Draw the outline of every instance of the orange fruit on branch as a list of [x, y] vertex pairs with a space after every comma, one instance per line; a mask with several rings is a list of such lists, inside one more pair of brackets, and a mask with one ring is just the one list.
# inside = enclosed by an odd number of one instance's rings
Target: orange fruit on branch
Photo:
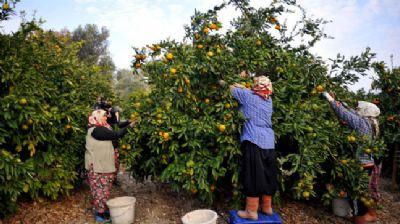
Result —
[[21, 129], [26, 131], [27, 130], [29, 129], [28, 125], [24, 124], [22, 126], [21, 124]]
[[395, 120], [395, 116], [392, 115], [387, 117], [387, 121], [394, 121]]
[[373, 151], [369, 148], [365, 148], [367, 149], [364, 149], [364, 152], [367, 154], [371, 154], [372, 152]]
[[177, 93], [182, 93], [183, 92], [183, 88], [180, 86], [179, 86], [177, 91], [179, 92]]
[[186, 77], [184, 79], [185, 84], [188, 85], [190, 84], [190, 79]]
[[224, 132], [226, 130], [226, 126], [222, 124], [220, 124], [218, 125], [218, 129], [220, 132]]
[[348, 137], [347, 135], [347, 140], [351, 143], [352, 143], [356, 142], [356, 138], [354, 136], [350, 135]]
[[164, 140], [164, 141], [168, 141], [170, 138], [170, 136], [168, 132], [164, 132], [162, 135], [162, 136]]
[[218, 25], [214, 23], [213, 22], [210, 26], [210, 29], [217, 30], [218, 29]]
[[302, 194], [303, 197], [305, 198], [309, 198], [310, 196], [310, 192], [306, 191], [305, 190]]
[[27, 100], [24, 98], [23, 98], [19, 100], [19, 104], [23, 106], [27, 104]]
[[318, 85], [316, 88], [316, 90], [318, 93], [322, 93], [324, 91], [324, 87], [322, 85]]
[[141, 55], [140, 54], [136, 54], [135, 57], [135, 59], [139, 61], [140, 59], [141, 61]]
[[172, 53], [168, 53], [167, 52], [166, 57], [168, 60], [172, 60], [174, 56], [173, 55]]

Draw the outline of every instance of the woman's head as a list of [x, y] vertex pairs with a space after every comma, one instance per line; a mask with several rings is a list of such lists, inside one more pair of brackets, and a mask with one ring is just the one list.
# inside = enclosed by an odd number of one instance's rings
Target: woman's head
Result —
[[264, 76], [258, 76], [254, 77], [254, 84], [253, 91], [258, 95], [266, 99], [273, 93], [272, 83], [268, 77]]
[[358, 114], [364, 117], [378, 117], [380, 113], [380, 110], [376, 105], [369, 102], [363, 101], [358, 101], [358, 105], [356, 110]]
[[366, 117], [370, 120], [373, 128], [374, 133], [373, 134], [374, 138], [378, 137], [380, 131], [379, 130], [379, 123], [377, 117], [378, 117], [380, 113], [380, 109], [374, 104], [364, 101], [358, 101], [358, 105], [356, 109], [357, 113], [361, 116]]
[[92, 126], [109, 126], [109, 124], [107, 122], [107, 112], [104, 110], [101, 109], [93, 111], [89, 118], [89, 125]]

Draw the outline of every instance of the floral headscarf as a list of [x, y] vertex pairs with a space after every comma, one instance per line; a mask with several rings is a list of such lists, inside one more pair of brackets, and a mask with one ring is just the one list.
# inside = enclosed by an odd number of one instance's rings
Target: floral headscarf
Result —
[[254, 93], [258, 95], [264, 99], [268, 99], [269, 97], [273, 92], [272, 83], [268, 77], [264, 76], [259, 76], [254, 78], [255, 84], [252, 90], [253, 90]]
[[90, 127], [97, 126], [103, 126], [109, 128], [111, 128], [109, 124], [105, 121], [103, 121], [103, 117], [106, 115], [106, 111], [104, 110], [99, 109], [92, 112], [92, 113], [89, 117], [88, 122]]

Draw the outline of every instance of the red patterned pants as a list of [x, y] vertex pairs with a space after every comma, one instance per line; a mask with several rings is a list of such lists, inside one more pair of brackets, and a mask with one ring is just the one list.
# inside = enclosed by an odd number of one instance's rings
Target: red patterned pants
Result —
[[[372, 199], [377, 203], [378, 203], [380, 198], [379, 187], [379, 183], [381, 170], [382, 164], [378, 164], [380, 165], [374, 165], [374, 166], [370, 172], [369, 189], [369, 194]], [[367, 213], [369, 208], [365, 206], [364, 203], [359, 200], [354, 200], [353, 204], [354, 214], [357, 216], [361, 216]]]
[[378, 202], [380, 198], [379, 187], [379, 183], [382, 166], [382, 164], [378, 164], [380, 165], [375, 165], [371, 173], [369, 184], [369, 191], [371, 195], [375, 202]]
[[110, 195], [110, 191], [115, 177], [115, 173], [95, 173], [93, 170], [93, 166], [91, 166], [89, 171], [88, 174], [88, 180], [90, 187], [92, 198], [93, 199], [92, 203], [96, 211], [97, 212], [102, 213], [106, 211], [107, 209], [106, 202], [108, 199]]

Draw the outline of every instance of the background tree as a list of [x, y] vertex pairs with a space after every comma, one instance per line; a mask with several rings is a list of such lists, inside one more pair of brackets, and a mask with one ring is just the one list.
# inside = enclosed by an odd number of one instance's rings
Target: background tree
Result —
[[132, 94], [138, 94], [147, 92], [149, 88], [145, 77], [141, 74], [136, 75], [132, 75], [132, 70], [126, 69], [121, 69], [116, 72], [114, 82], [115, 80], [115, 89], [116, 93], [118, 93], [122, 101], [123, 100], [127, 100], [128, 96]]
[[79, 25], [72, 33], [72, 41], [77, 42], [83, 41], [82, 48], [78, 51], [78, 58], [91, 64], [95, 64], [100, 66], [105, 73], [110, 72], [114, 72], [115, 66], [109, 54], [108, 49], [108, 44], [107, 40], [109, 36], [109, 31], [106, 27], [102, 27], [100, 31], [96, 24], [87, 24], [83, 27]]

